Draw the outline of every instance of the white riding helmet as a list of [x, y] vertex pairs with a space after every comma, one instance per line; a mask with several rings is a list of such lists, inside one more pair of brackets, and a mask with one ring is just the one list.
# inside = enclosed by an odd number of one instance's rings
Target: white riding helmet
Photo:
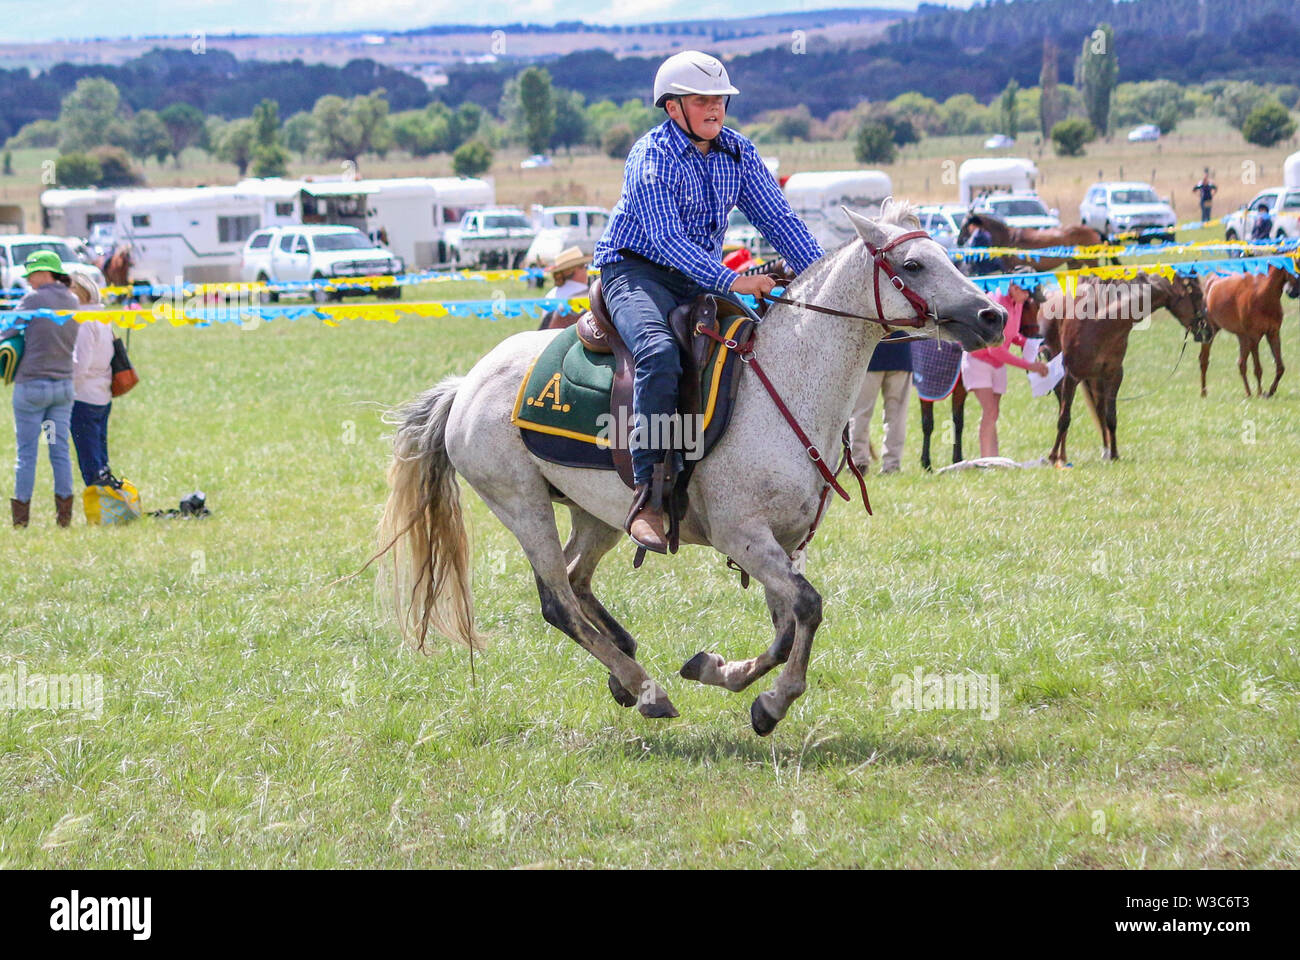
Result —
[[678, 53], [667, 59], [657, 71], [654, 84], [654, 106], [661, 109], [668, 97], [690, 94], [709, 95], [735, 95], [740, 92], [731, 84], [725, 67], [717, 58], [699, 51], [690, 50]]

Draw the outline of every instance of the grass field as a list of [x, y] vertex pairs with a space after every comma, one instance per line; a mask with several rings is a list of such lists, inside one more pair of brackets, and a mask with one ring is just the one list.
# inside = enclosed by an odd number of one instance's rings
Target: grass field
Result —
[[[1163, 313], [1132, 337], [1125, 393], [1119, 420], [1120, 463], [1102, 463], [1095, 426], [1078, 405], [1070, 469], [926, 475], [918, 470], [919, 417], [913, 403], [904, 473], [872, 480], [873, 518], [837, 503], [810, 553], [808, 573], [827, 601], [804, 696], [769, 741], [749, 731], [748, 704], [765, 680], [740, 697], [682, 681], [676, 669], [699, 649], [750, 657], [772, 639], [760, 590], [743, 591], [717, 555], [695, 548], [632, 572], [626, 544], [612, 553], [596, 579], [599, 596], [641, 641], [640, 656], [683, 714], [679, 721], [648, 721], [612, 703], [600, 665], [541, 620], [531, 575], [513, 540], [469, 492], [480, 622], [493, 640], [474, 668], [459, 648], [422, 655], [403, 649], [373, 600], [373, 572], [330, 588], [369, 556], [388, 454], [378, 410], [459, 371], [527, 321], [417, 320], [326, 328], [307, 322], [135, 332], [131, 350], [144, 382], [115, 404], [110, 441], [115, 468], [141, 486], [147, 510], [168, 506], [200, 487], [215, 513], [202, 521], [145, 519], [127, 528], [56, 527], [48, 466], [41, 462], [30, 530], [0, 532], [0, 674], [101, 674], [105, 689], [101, 716], [30, 709], [0, 712], [0, 864], [10, 867], [485, 866], [1295, 867], [1300, 865], [1299, 540], [1300, 380], [1289, 374], [1274, 400], [1241, 399], [1233, 343], [1217, 342], [1208, 399], [1198, 397], [1193, 352], [1168, 382], [1182, 330]], [[993, 676], [1000, 686], [997, 712], [895, 706], [894, 676], [923, 674]], [[1054, 407], [1015, 377], [1003, 411], [1002, 451], [1020, 460], [1046, 453], [1054, 434]], [[14, 437], [7, 397], [0, 413], [0, 465], [10, 470]], [[1287, 300], [1285, 355], [1300, 356], [1294, 304]], [[966, 448], [974, 450], [978, 413], [970, 405]], [[478, 296], [471, 284], [443, 295]]]

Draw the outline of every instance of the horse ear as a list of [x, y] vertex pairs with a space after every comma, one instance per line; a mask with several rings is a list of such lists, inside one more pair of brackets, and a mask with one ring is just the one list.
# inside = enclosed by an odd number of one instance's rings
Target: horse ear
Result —
[[873, 246], [881, 246], [888, 242], [888, 235], [875, 222], [857, 213], [842, 205], [842, 210], [860, 237], [865, 241]]

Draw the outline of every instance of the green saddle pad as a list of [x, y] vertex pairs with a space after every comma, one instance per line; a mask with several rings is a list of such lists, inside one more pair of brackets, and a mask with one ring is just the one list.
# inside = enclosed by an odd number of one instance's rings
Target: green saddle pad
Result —
[[516, 403], [513, 421], [519, 427], [585, 442], [608, 449], [609, 444], [598, 436], [598, 417], [610, 413], [610, 398], [616, 362], [612, 355], [591, 353], [578, 341], [576, 326], [571, 326], [560, 333], [536, 359], [523, 379]]
[[6, 385], [12, 384], [20, 361], [23, 355], [24, 339], [21, 334], [17, 336], [0, 340], [0, 382]]

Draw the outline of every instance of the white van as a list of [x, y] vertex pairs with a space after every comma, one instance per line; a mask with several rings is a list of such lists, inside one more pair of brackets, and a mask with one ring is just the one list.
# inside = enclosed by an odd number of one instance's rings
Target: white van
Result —
[[1039, 172], [1034, 163], [1027, 158], [999, 157], [968, 158], [958, 167], [959, 201], [968, 207], [981, 197], [993, 194], [1035, 194]]
[[230, 282], [238, 280], [243, 244], [260, 228], [263, 205], [261, 197], [239, 192], [235, 187], [188, 188], [128, 190], [118, 196], [115, 207], [115, 236], [132, 244], [132, 280], [170, 286], [176, 282]]
[[892, 194], [892, 182], [887, 174], [877, 170], [797, 172], [788, 178], [784, 187], [784, 193], [794, 213], [801, 218], [824, 249], [829, 250], [853, 239], [857, 235], [851, 224], [840, 209], [841, 204], [866, 217], [878, 217], [884, 199]]

